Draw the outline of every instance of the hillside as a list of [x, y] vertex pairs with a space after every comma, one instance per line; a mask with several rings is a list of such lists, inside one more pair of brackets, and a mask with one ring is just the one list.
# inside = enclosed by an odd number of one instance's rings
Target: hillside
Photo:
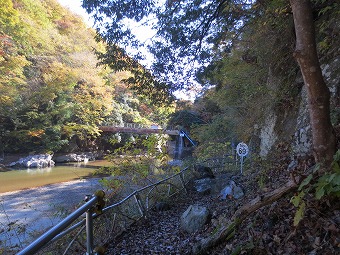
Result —
[[103, 122], [117, 123], [132, 122], [148, 124], [153, 123], [163, 123], [168, 112], [167, 108], [155, 107], [147, 97], [138, 96], [121, 80], [130, 78], [129, 72], [114, 72], [105, 65], [97, 66], [98, 61], [94, 51], [105, 52], [105, 45], [95, 40], [95, 31], [85, 25], [81, 18], [62, 7], [56, 0], [3, 0], [0, 14], [0, 140], [1, 144], [0, 153], [37, 152], [50, 152], [97, 149], [101, 145], [94, 139], [100, 135], [97, 126]]
[[[153, 219], [139, 222], [131, 228], [140, 232], [140, 240], [123, 222], [124, 234], [115, 239], [116, 215], [126, 216], [124, 210], [118, 211], [108, 225], [97, 222], [111, 231], [109, 236], [97, 235], [99, 245], [108, 246], [109, 252], [116, 253], [126, 249], [127, 253], [155, 253], [252, 254], [338, 254], [340, 247], [340, 151], [340, 71], [339, 58], [340, 14], [338, 0], [297, 0], [225, 1], [216, 7], [211, 1], [200, 1], [195, 7], [192, 1], [168, 1], [163, 13], [150, 1], [123, 1], [84, 1], [93, 12], [101, 12], [113, 21], [111, 29], [101, 35], [109, 42], [115, 37], [128, 44], [130, 37], [117, 38], [123, 34], [117, 23], [127, 16], [140, 18], [145, 14], [156, 14], [162, 23], [156, 26], [163, 38], [158, 38], [152, 48], [159, 61], [154, 66], [154, 73], [161, 72], [164, 77], [184, 74], [181, 64], [199, 51], [196, 47], [212, 42], [214, 47], [200, 51], [204, 65], [196, 73], [196, 80], [205, 86], [194, 103], [180, 102], [168, 123], [185, 129], [195, 141], [195, 150], [189, 162], [183, 162], [184, 166], [201, 162], [225, 160], [234, 170], [223, 168], [227, 177], [241, 185], [245, 194], [244, 198], [219, 201], [221, 189], [214, 193], [197, 195], [195, 189], [176, 204], [162, 217], [152, 212]], [[151, 94], [161, 87], [165, 92], [168, 88], [147, 83], [150, 73], [145, 74], [136, 61], [126, 57], [123, 51], [115, 45], [105, 45], [85, 36], [84, 32], [94, 35], [93, 31], [86, 29], [78, 19], [52, 1], [7, 1], [6, 8], [2, 9], [1, 80], [0, 133], [4, 152], [77, 150], [83, 148], [97, 148], [98, 125], [103, 122], [164, 123], [168, 114], [175, 109], [152, 104], [148, 97], [137, 95], [131, 90], [129, 81], [139, 81], [140, 87], [133, 87], [136, 91]], [[130, 138], [131, 142], [120, 148], [119, 153], [124, 154], [114, 167], [106, 169], [114, 177], [105, 181], [115, 193], [127, 185], [119, 178], [123, 173], [132, 176], [125, 181], [150, 181], [150, 162], [155, 158], [153, 153], [143, 154], [136, 147], [136, 140]], [[203, 228], [190, 235], [183, 235], [174, 219], [180, 217], [183, 210], [191, 203], [203, 204], [211, 209], [212, 219]], [[309, 28], [314, 64], [305, 66], [298, 63], [296, 55], [303, 55], [297, 46], [297, 28]], [[244, 159], [244, 173], [239, 175], [239, 159], [236, 155], [236, 144], [245, 142], [249, 147], [249, 152]], [[128, 72], [113, 73], [110, 69], [123, 69], [127, 66], [134, 66], [135, 76], [131, 78]], [[105, 69], [98, 68], [91, 47], [102, 53], [99, 59]], [[309, 17], [307, 26], [296, 26], [294, 18]], [[304, 72], [307, 66], [308, 72], [320, 74], [308, 84]], [[306, 15], [293, 15], [302, 2]], [[326, 160], [316, 153], [328, 147]], [[148, 142], [145, 147], [154, 152], [156, 144]], [[123, 137], [109, 136], [106, 141], [119, 141]], [[154, 242], [158, 236], [163, 240], [165, 244]], [[136, 206], [143, 211], [136, 197]], [[79, 38], [86, 38], [82, 43], [78, 45]], [[122, 78], [127, 78], [128, 83], [121, 82]], [[319, 109], [323, 114], [314, 114]], [[175, 77], [181, 82], [183, 77]]]

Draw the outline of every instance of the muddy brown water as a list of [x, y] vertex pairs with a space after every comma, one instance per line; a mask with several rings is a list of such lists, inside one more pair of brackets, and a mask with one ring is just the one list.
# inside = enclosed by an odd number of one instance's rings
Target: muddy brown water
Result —
[[109, 166], [110, 162], [103, 160], [98, 160], [94, 161], [91, 161], [86, 164], [77, 164], [79, 163], [60, 165], [49, 168], [35, 169], [19, 169], [0, 172], [0, 193], [21, 190], [53, 184], [93, 177], [96, 170], [103, 166]]

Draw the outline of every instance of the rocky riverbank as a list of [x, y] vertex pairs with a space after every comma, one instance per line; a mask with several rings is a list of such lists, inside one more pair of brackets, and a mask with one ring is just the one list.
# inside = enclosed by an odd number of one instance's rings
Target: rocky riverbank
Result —
[[76, 206], [83, 202], [84, 197], [93, 193], [102, 187], [98, 181], [100, 179], [84, 179], [80, 180], [48, 185], [41, 187], [12, 192], [9, 192], [0, 194], [0, 244], [4, 247], [18, 247], [25, 246], [27, 241], [31, 241], [44, 231], [57, 223], [72, 211], [74, 210]]
[[92, 161], [98, 159], [103, 158], [103, 152], [79, 152], [75, 153], [55, 154], [56, 155], [48, 154], [38, 154], [34, 155], [20, 154], [11, 154], [3, 156], [0, 160], [0, 171], [7, 171], [14, 168], [42, 168], [54, 166], [56, 164], [60, 163], [81, 162], [85, 162]]

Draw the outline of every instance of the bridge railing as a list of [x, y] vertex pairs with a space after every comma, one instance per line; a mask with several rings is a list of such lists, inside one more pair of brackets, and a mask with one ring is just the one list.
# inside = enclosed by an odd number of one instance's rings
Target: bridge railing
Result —
[[142, 129], [151, 129], [168, 130], [177, 130], [176, 128], [172, 126], [169, 126], [154, 124], [149, 125], [137, 123], [116, 123], [104, 122], [106, 123], [102, 123], [102, 126], [110, 126], [122, 128]]

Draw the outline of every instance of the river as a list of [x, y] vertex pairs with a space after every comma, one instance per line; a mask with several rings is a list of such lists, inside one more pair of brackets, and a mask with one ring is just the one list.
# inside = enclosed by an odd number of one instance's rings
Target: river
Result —
[[[75, 206], [83, 201], [85, 195], [93, 194], [96, 190], [105, 188], [99, 182], [100, 178], [96, 178], [93, 174], [98, 167], [111, 165], [108, 161], [98, 160], [82, 164], [77, 164], [59, 165], [51, 168], [39, 169], [32, 169], [12, 170], [4, 172], [0, 172], [0, 255], [2, 246], [14, 251], [27, 245], [27, 241], [33, 241], [37, 236], [36, 234], [42, 232], [55, 225], [62, 219], [72, 211], [74, 211]], [[16, 254], [11, 252], [7, 253], [4, 254]]]
[[48, 168], [34, 169], [19, 169], [0, 172], [0, 193], [8, 192], [43, 186], [50, 184], [52, 184], [76, 180], [93, 177], [95, 170], [101, 167], [110, 165], [109, 161], [101, 160], [97, 160], [95, 161], [90, 161], [85, 164], [78, 164], [80, 163], [58, 165], [53, 167]]

